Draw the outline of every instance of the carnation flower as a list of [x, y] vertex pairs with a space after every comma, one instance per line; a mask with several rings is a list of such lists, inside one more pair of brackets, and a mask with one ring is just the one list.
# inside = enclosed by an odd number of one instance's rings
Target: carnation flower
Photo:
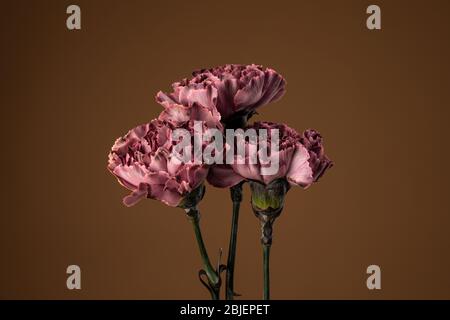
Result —
[[[132, 129], [124, 136], [117, 139], [109, 154], [108, 169], [117, 179], [120, 184], [132, 192], [122, 200], [126, 206], [131, 206], [144, 198], [157, 199], [170, 206], [182, 208], [192, 224], [203, 266], [197, 274], [200, 280], [210, 293], [213, 300], [220, 298], [222, 280], [221, 273], [226, 270], [226, 298], [231, 300], [237, 295], [234, 290], [234, 270], [239, 212], [242, 199], [242, 185], [246, 182], [250, 184], [252, 210], [261, 223], [261, 242], [263, 246], [263, 299], [270, 299], [269, 261], [274, 221], [279, 217], [283, 209], [286, 195], [291, 186], [295, 185], [306, 188], [319, 179], [333, 163], [324, 153], [321, 136], [317, 131], [310, 129], [301, 134], [286, 125], [269, 122], [257, 122], [247, 127], [247, 121], [261, 106], [278, 100], [285, 94], [286, 80], [272, 69], [256, 65], [244, 65], [229, 64], [193, 72], [192, 77], [172, 84], [172, 92], [166, 93], [159, 91], [155, 100], [165, 108], [158, 118]], [[219, 187], [229, 187], [232, 203], [232, 216], [230, 242], [226, 267], [220, 263], [222, 251], [220, 249], [218, 263], [213, 265], [209, 258], [200, 228], [200, 212], [197, 205], [204, 195], [206, 178], [213, 185]], [[223, 139], [224, 128], [237, 130], [226, 130], [226, 139]], [[229, 138], [238, 138], [234, 142]]]
[[[132, 206], [145, 197], [159, 200], [170, 206], [181, 206], [184, 200], [192, 198], [188, 197], [194, 190], [198, 190], [207, 176], [209, 166], [204, 164], [196, 164], [192, 161], [187, 163], [181, 161], [171, 153], [174, 146], [172, 140], [173, 132], [177, 127], [169, 122], [155, 119], [148, 123], [137, 127], [131, 130], [123, 137], [117, 139], [109, 155], [108, 169], [118, 180], [120, 184], [132, 191], [130, 195], [126, 196], [123, 201], [126, 206]], [[193, 129], [192, 121], [187, 121], [180, 127], [192, 133]]]
[[[228, 65], [194, 71], [192, 79], [185, 79], [172, 85], [174, 92], [170, 94], [158, 93], [156, 98], [158, 102], [164, 105], [167, 110], [167, 104], [180, 104], [185, 106], [201, 100], [197, 98], [198, 92], [206, 91], [209, 92], [207, 101], [203, 101], [202, 107], [211, 108], [213, 114], [217, 110], [220, 114], [222, 122], [227, 123], [233, 120], [234, 117], [244, 117], [246, 121], [255, 111], [259, 107], [277, 100], [282, 97], [285, 92], [286, 80], [273, 69], [263, 67], [258, 65], [244, 65], [228, 64]], [[176, 107], [184, 116], [187, 112], [185, 108]], [[215, 111], [211, 105], [215, 105]], [[217, 118], [214, 114], [213, 118]]]
[[157, 102], [161, 104], [164, 108], [164, 109], [159, 116], [159, 120], [167, 121], [175, 125], [181, 125], [192, 120], [204, 121], [208, 127], [216, 127], [221, 128], [222, 126], [220, 122], [221, 116], [216, 107], [217, 93], [217, 89], [210, 85], [208, 86], [198, 86], [191, 84], [184, 86], [179, 86], [174, 84], [172, 93], [166, 94], [161, 91], [157, 93], [156, 98]]
[[323, 175], [325, 171], [333, 165], [332, 161], [325, 155], [324, 150], [322, 143], [322, 136], [316, 130], [312, 129], [307, 129], [303, 134], [300, 141], [305, 147], [308, 151], [310, 156], [308, 160], [311, 168], [312, 168], [314, 181], [315, 182]]
[[[319, 133], [313, 130], [307, 130], [301, 135], [291, 128], [284, 124], [280, 124], [269, 122], [257, 122], [250, 126], [246, 129], [255, 129], [258, 134], [260, 129], [267, 129], [267, 142], [262, 141], [245, 141], [245, 159], [241, 159], [240, 156], [235, 156], [235, 160], [233, 164], [227, 165], [221, 165], [212, 167], [208, 176], [208, 181], [213, 185], [219, 187], [229, 187], [235, 185], [243, 180], [256, 181], [268, 185], [273, 181], [279, 179], [285, 179], [291, 185], [296, 185], [306, 188], [319, 179], [327, 169], [331, 167], [332, 163], [323, 152], [322, 139]], [[278, 129], [279, 133], [279, 146], [278, 150], [270, 150], [271, 140], [271, 133], [273, 129]], [[273, 163], [278, 161], [278, 169], [275, 173], [266, 174], [268, 166]], [[250, 158], [250, 150], [257, 150], [258, 156], [256, 163], [251, 163]], [[268, 155], [266, 160], [262, 161], [264, 155]]]

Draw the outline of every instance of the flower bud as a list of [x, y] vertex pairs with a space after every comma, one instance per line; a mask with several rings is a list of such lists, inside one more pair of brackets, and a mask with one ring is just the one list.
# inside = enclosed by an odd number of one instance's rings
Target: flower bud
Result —
[[254, 213], [261, 223], [261, 243], [266, 246], [270, 246], [272, 243], [272, 227], [275, 220], [281, 213], [284, 205], [284, 199], [289, 187], [289, 183], [284, 178], [274, 180], [267, 185], [256, 181], [249, 181], [252, 193], [252, 200], [251, 200]]
[[252, 193], [251, 201], [254, 211], [259, 212], [265, 212], [269, 213], [279, 211], [283, 208], [285, 195], [289, 188], [288, 182], [284, 179], [277, 179], [266, 185], [257, 181], [250, 181], [250, 185]]

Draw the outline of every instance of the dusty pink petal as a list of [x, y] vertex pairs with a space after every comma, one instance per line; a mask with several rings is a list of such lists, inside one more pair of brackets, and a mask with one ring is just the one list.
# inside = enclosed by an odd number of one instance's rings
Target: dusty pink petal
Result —
[[163, 103], [165, 102], [169, 104], [176, 104], [178, 100], [176, 97], [176, 94], [172, 93], [173, 94], [167, 94], [161, 91], [159, 91], [156, 95], [155, 99], [156, 99], [157, 102], [162, 104]]
[[208, 127], [213, 128], [217, 128], [222, 131], [222, 126], [220, 122], [220, 113], [215, 109], [210, 109], [197, 103], [195, 103], [188, 107], [183, 105], [177, 104], [170, 104], [167, 102], [162, 102], [161, 104], [166, 108], [160, 113], [158, 118], [159, 120], [171, 122], [176, 126], [184, 123], [190, 121], [204, 121]]
[[179, 83], [173, 84], [174, 92], [170, 94], [166, 94], [160, 91], [156, 96], [156, 101], [165, 107], [159, 118], [161, 120], [165, 120], [173, 123], [177, 125], [184, 122], [196, 120], [199, 121], [205, 121], [209, 127], [213, 127], [220, 126], [220, 114], [217, 110], [216, 106], [217, 96], [217, 89], [210, 85], [205, 86], [189, 85], [183, 85]]
[[182, 194], [187, 191], [191, 191], [183, 188], [181, 185], [175, 178], [170, 178], [172, 179], [168, 179], [165, 184], [164, 187], [165, 190], [170, 190], [175, 191]]
[[[164, 148], [168, 150], [171, 147], [172, 143], [172, 129], [171, 127], [170, 129], [168, 125], [164, 125], [158, 129], [158, 132], [156, 136], [156, 140], [158, 148], [159, 149]], [[152, 152], [152, 149], [151, 151], [148, 152]]]
[[139, 140], [144, 137], [147, 133], [149, 129], [149, 125], [148, 124], [144, 124], [139, 126], [138, 126], [130, 131], [130, 138], [137, 140]]
[[180, 102], [184, 105], [192, 106], [194, 104], [198, 104], [206, 108], [215, 109], [216, 102], [217, 98], [217, 89], [211, 86], [207, 86], [206, 88], [200, 88], [200, 89], [189, 87], [182, 87], [180, 94]]
[[123, 202], [125, 206], [130, 207], [134, 205], [142, 199], [147, 197], [148, 190], [148, 186], [147, 185], [142, 183], [143, 184], [140, 184], [138, 189], [134, 190], [131, 194], [123, 198]]
[[221, 117], [217, 110], [215, 109], [208, 109], [198, 104], [194, 104], [190, 110], [189, 115], [189, 119], [194, 119], [198, 121], [204, 121], [207, 125], [207, 127], [212, 128], [217, 128], [221, 130], [222, 126], [220, 122]]
[[206, 178], [209, 170], [209, 166], [201, 165], [192, 165], [186, 166], [186, 165], [180, 167], [177, 171], [175, 175], [176, 181], [180, 181], [179, 186], [180, 190], [184, 190], [189, 192], [198, 187]]
[[245, 87], [239, 90], [236, 94], [234, 98], [234, 102], [236, 106], [236, 112], [249, 106], [255, 106], [261, 98], [263, 94], [264, 82], [264, 77], [254, 77]]
[[118, 166], [122, 164], [122, 162], [120, 158], [117, 154], [111, 152], [108, 156], [108, 163], [107, 167], [110, 172], [113, 173], [113, 170]]
[[181, 201], [184, 195], [182, 195], [177, 192], [173, 190], [167, 189], [166, 190], [165, 185], [151, 185], [150, 188], [149, 197], [155, 199], [159, 200], [168, 205], [173, 207], [178, 206], [178, 205]]
[[177, 175], [177, 173], [180, 168], [185, 166], [185, 165], [181, 160], [174, 156], [169, 156], [169, 158], [167, 162], [167, 171], [169, 174], [169, 175], [173, 176]]
[[209, 168], [205, 166], [201, 165], [195, 165], [193, 166], [187, 166], [184, 168], [184, 172], [185, 170], [187, 174], [187, 180], [192, 188], [193, 189], [197, 188], [201, 183], [201, 182], [205, 180], [208, 174]]
[[258, 164], [251, 164], [247, 162], [244, 164], [238, 164], [236, 163], [231, 165], [231, 166], [236, 173], [247, 179], [252, 180], [263, 182], [265, 181], [261, 175], [260, 169], [260, 165]]
[[[270, 162], [266, 164], [261, 164], [261, 175], [265, 184], [269, 184], [272, 181], [279, 178], [285, 177], [290, 167], [293, 156], [295, 151], [295, 147], [291, 147], [282, 150], [277, 153], [278, 157], [278, 166], [276, 166], [276, 162], [275, 155], [270, 156]], [[274, 168], [278, 168], [274, 174], [263, 174], [268, 171], [263, 171], [263, 167], [270, 168], [271, 166]]]
[[238, 89], [238, 83], [237, 79], [231, 78], [227, 78], [223, 80], [218, 79], [213, 82], [218, 89], [218, 99], [217, 108], [220, 113], [222, 118], [225, 119], [229, 117], [236, 112], [234, 102], [234, 97]]
[[161, 103], [165, 108], [161, 113], [158, 118], [160, 120], [165, 121], [169, 121], [175, 123], [182, 123], [190, 120], [190, 115], [189, 108], [185, 106], [178, 104], [170, 104], [166, 102]]
[[284, 95], [285, 91], [285, 80], [277, 73], [273, 69], [268, 69], [265, 73], [265, 80], [263, 89], [264, 93], [260, 100], [258, 101], [258, 105], [261, 106], [271, 102], [274, 102], [279, 99]]
[[309, 161], [311, 167], [313, 171], [314, 182], [318, 181], [325, 171], [333, 166], [333, 162], [325, 155], [324, 148], [322, 142], [322, 137], [319, 132], [313, 129], [309, 129], [304, 131], [303, 136], [300, 141], [305, 147], [308, 151], [310, 156]]
[[208, 182], [215, 187], [224, 188], [232, 187], [233, 186], [244, 180], [244, 178], [238, 174], [228, 165], [215, 165], [210, 168], [209, 173], [207, 177]]
[[314, 181], [315, 182], [317, 182], [327, 170], [333, 166], [333, 162], [324, 155], [321, 157], [316, 157], [318, 156], [310, 152], [310, 165], [313, 171]]
[[129, 166], [123, 165], [118, 166], [113, 170], [113, 174], [117, 177], [120, 183], [125, 187], [131, 190], [135, 189], [142, 183], [147, 183], [147, 178], [148, 170], [143, 165], [136, 163]]
[[165, 191], [160, 199], [162, 202], [170, 206], [175, 207], [179, 205], [184, 196], [180, 195], [181, 194], [176, 191], [172, 190], [165, 190]]
[[112, 148], [110, 149], [114, 152], [118, 154], [125, 154], [128, 149], [128, 147], [133, 141], [129, 139], [126, 139], [122, 137], [121, 137], [117, 139], [116, 140]]
[[158, 151], [154, 154], [150, 154], [150, 162], [148, 165], [148, 169], [151, 171], [155, 171], [157, 172], [162, 171], [166, 171], [168, 170], [167, 165], [167, 158], [165, 154], [166, 153], [165, 149], [158, 149]]
[[299, 143], [292, 159], [290, 168], [286, 176], [289, 183], [300, 186], [306, 188], [312, 184], [314, 179], [313, 178], [313, 173], [308, 161], [309, 159], [309, 154], [306, 148]]
[[171, 177], [167, 172], [163, 171], [159, 171], [155, 172], [150, 172], [148, 175], [147, 180], [150, 186], [151, 185], [165, 185], [168, 179], [172, 178]]

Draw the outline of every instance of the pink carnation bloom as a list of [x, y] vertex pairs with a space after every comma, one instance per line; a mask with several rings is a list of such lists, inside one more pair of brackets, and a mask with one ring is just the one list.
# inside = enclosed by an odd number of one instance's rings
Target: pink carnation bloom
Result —
[[[230, 187], [237, 184], [243, 180], [258, 181], [267, 185], [271, 182], [280, 178], [284, 178], [288, 181], [290, 185], [296, 185], [306, 188], [319, 179], [327, 169], [331, 167], [332, 163], [324, 153], [321, 135], [313, 130], [306, 130], [302, 135], [298, 134], [295, 130], [283, 124], [279, 124], [268, 122], [257, 122], [248, 128], [253, 128], [258, 132], [259, 129], [267, 129], [268, 144], [255, 144], [248, 141], [245, 142], [247, 151], [252, 147], [257, 149], [259, 155], [264, 147], [265, 154], [269, 155], [268, 160], [273, 161], [277, 154], [279, 163], [278, 169], [276, 173], [268, 175], [264, 174], [263, 168], [270, 167], [270, 162], [261, 163], [259, 156], [257, 163], [251, 164], [249, 160], [249, 152], [245, 153], [245, 164], [237, 164], [238, 157], [236, 156], [233, 164], [229, 165], [216, 165], [211, 168], [208, 177], [208, 182], [217, 187]], [[270, 153], [270, 133], [272, 129], [279, 129], [279, 149], [277, 153]]]
[[160, 91], [156, 94], [156, 99], [164, 108], [158, 119], [161, 120], [170, 122], [176, 125], [182, 125], [182, 124], [192, 120], [204, 121], [208, 127], [214, 127], [223, 128], [220, 122], [221, 118], [220, 114], [217, 110], [215, 105], [217, 98], [217, 89], [212, 86], [206, 86], [202, 87], [193, 85], [182, 86], [178, 86], [174, 84], [172, 93], [167, 94]]
[[[221, 119], [225, 123], [236, 114], [244, 116], [251, 116], [257, 108], [264, 105], [277, 100], [282, 97], [285, 92], [286, 80], [273, 69], [263, 67], [258, 65], [243, 65], [227, 64], [229, 65], [195, 71], [191, 79], [185, 79], [172, 85], [174, 92], [170, 94], [166, 94], [159, 92], [156, 97], [157, 101], [167, 108], [167, 104], [174, 104], [186, 106], [185, 108], [177, 107], [183, 117], [187, 117], [187, 113], [186, 107], [190, 104], [197, 103], [203, 107], [199, 108], [196, 104], [196, 109], [208, 108], [212, 110], [213, 118], [218, 118], [215, 114], [216, 109], [220, 113]], [[198, 93], [204, 91], [208, 92], [208, 99], [198, 99]], [[198, 100], [202, 100], [201, 104]]]
[[[208, 174], [209, 166], [203, 164], [183, 163], [176, 157], [170, 155], [173, 147], [172, 137], [173, 131], [177, 128], [171, 123], [159, 120], [153, 120], [149, 123], [139, 126], [131, 130], [123, 137], [117, 139], [109, 155], [108, 169], [118, 180], [120, 184], [132, 191], [130, 195], [126, 196], [123, 201], [126, 206], [131, 206], [137, 203], [142, 198], [150, 198], [157, 199], [170, 206], [178, 206], [185, 196], [202, 184]], [[193, 133], [192, 122], [185, 122], [182, 127]]]

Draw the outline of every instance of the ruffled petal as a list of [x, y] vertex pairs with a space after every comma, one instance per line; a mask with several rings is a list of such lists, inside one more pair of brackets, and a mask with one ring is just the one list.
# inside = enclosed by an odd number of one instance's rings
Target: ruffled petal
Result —
[[306, 188], [312, 184], [314, 179], [313, 178], [313, 173], [308, 161], [309, 157], [308, 151], [302, 145], [298, 144], [296, 150], [292, 159], [291, 165], [288, 172], [286, 177], [288, 181], [291, 185], [298, 185], [304, 188]]
[[113, 171], [113, 173], [117, 178], [120, 183], [125, 187], [131, 190], [137, 189], [140, 184], [148, 182], [147, 178], [148, 170], [144, 167], [146, 166], [136, 163], [129, 166], [123, 165], [117, 166]]
[[209, 173], [207, 177], [207, 181], [212, 185], [216, 187], [222, 188], [226, 188], [231, 187], [239, 183], [245, 179], [238, 174], [228, 165], [215, 165], [210, 168]]
[[141, 183], [138, 189], [134, 190], [131, 194], [123, 198], [123, 202], [125, 206], [130, 207], [134, 205], [142, 199], [147, 197], [148, 193], [148, 185]]

